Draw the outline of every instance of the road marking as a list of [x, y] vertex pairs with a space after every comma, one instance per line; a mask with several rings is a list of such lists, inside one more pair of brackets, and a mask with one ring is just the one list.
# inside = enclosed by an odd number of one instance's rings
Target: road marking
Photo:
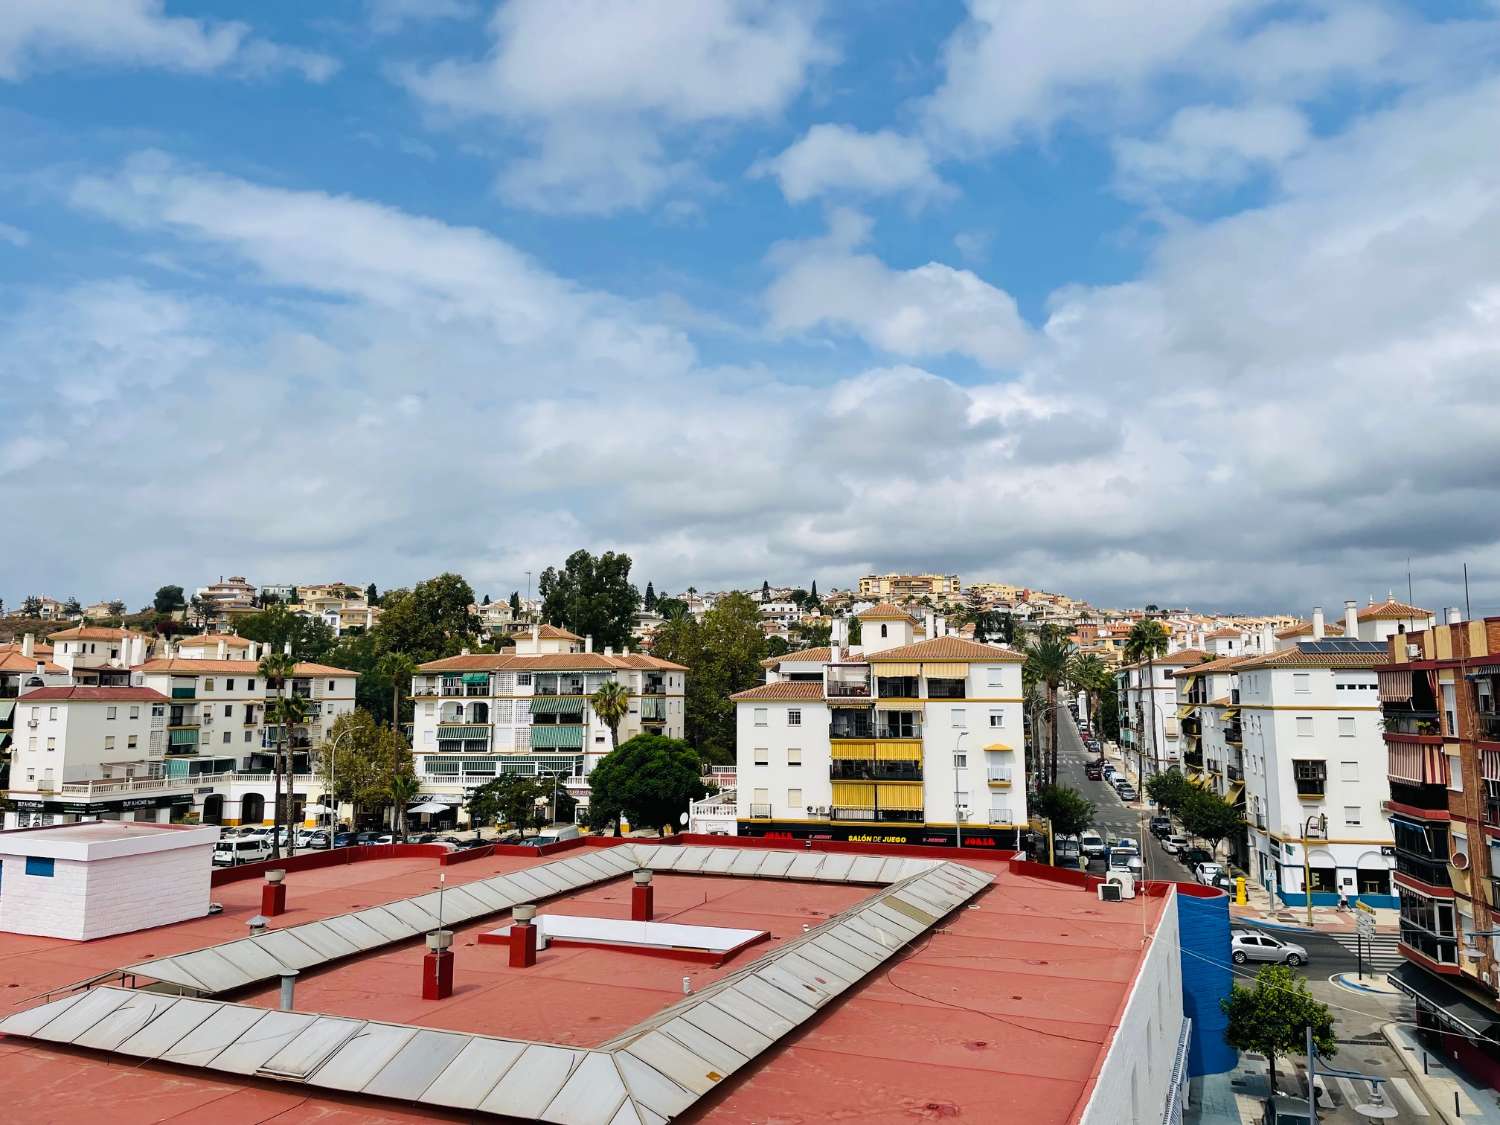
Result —
[[1406, 1102], [1408, 1107], [1413, 1115], [1425, 1117], [1432, 1115], [1423, 1100], [1419, 1097], [1405, 1079], [1398, 1077], [1393, 1077], [1388, 1080], [1387, 1084], [1395, 1089], [1400, 1098]]

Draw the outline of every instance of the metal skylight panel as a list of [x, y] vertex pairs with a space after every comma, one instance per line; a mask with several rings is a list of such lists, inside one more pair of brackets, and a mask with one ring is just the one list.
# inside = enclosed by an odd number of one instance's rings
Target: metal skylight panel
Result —
[[467, 1110], [475, 1110], [522, 1055], [529, 1044], [519, 1041], [477, 1037], [470, 1040], [436, 1077], [419, 1097], [425, 1103]]
[[409, 1101], [419, 1099], [439, 1075], [467, 1045], [472, 1037], [464, 1034], [423, 1029], [417, 1032], [376, 1074], [363, 1088], [363, 1093]]
[[584, 1051], [544, 1044], [532, 1043], [479, 1106], [480, 1111], [522, 1118], [538, 1118], [561, 1090], [574, 1069], [582, 1060]]
[[157, 1056], [163, 1061], [188, 1066], [206, 1066], [220, 1053], [236, 1041], [269, 1012], [265, 1010], [219, 1002], [208, 1002], [214, 1004], [216, 1010], [175, 1044]]
[[175, 997], [172, 1005], [139, 1031], [121, 1043], [116, 1048], [120, 1053], [148, 1058], [156, 1058], [172, 1048], [192, 1031], [212, 1016], [220, 1007], [214, 1002], [185, 997]]
[[388, 1061], [417, 1034], [417, 1029], [407, 1026], [371, 1022], [365, 1024], [354, 1036], [340, 1045], [317, 1071], [317, 1084], [324, 1087], [352, 1092], [361, 1090]]

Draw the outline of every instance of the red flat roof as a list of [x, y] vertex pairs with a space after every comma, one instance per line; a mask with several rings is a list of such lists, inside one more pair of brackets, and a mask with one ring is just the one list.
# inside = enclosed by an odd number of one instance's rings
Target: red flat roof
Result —
[[[958, 861], [995, 874], [995, 883], [848, 993], [827, 1012], [737, 1075], [691, 1116], [720, 1124], [773, 1120], [793, 1111], [803, 1120], [899, 1121], [946, 1116], [1047, 1125], [1072, 1121], [1082, 1109], [1143, 955], [1143, 933], [1155, 930], [1163, 898], [1103, 905], [1091, 891], [1021, 873], [1000, 856], [948, 853]], [[297, 983], [297, 1009], [579, 1045], [598, 1045], [681, 998], [683, 975], [701, 986], [761, 955], [764, 944], [717, 969], [697, 962], [588, 948], [546, 950], [531, 970], [510, 970], [504, 947], [475, 945], [475, 934], [498, 924], [494, 917], [457, 929], [454, 995], [440, 1003], [420, 1000], [420, 941], [307, 972]], [[191, 1113], [238, 1121], [405, 1122], [448, 1119], [381, 1100], [310, 1095], [298, 1087], [184, 1071], [26, 1040], [0, 1038], [0, 1096], [19, 1120], [160, 1122]], [[222, 915], [87, 943], [0, 934], [0, 1016], [31, 1004], [30, 997], [117, 967], [242, 936], [259, 906], [259, 879], [214, 888]], [[656, 919], [770, 929], [773, 945], [870, 895], [875, 888], [662, 873], [656, 877]], [[288, 874], [288, 912], [275, 925], [287, 926], [432, 890], [444, 870], [451, 886], [548, 861], [529, 857], [493, 857], [444, 868], [429, 858], [381, 860]], [[628, 878], [542, 904], [542, 912], [628, 917]], [[274, 988], [239, 997], [252, 1004], [274, 1004]]]

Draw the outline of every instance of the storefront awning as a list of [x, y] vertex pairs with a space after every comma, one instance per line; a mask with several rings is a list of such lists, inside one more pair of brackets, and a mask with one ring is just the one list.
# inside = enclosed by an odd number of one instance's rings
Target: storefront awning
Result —
[[1491, 782], [1500, 782], [1500, 750], [1481, 749], [1481, 767], [1483, 780]]
[[1471, 680], [1500, 676], [1500, 664], [1487, 664], [1474, 667], [1470, 667], [1465, 673], [1465, 678]]
[[1440, 1020], [1466, 1034], [1493, 1040], [1500, 1020], [1500, 1013], [1482, 1004], [1455, 986], [1410, 963], [1405, 963], [1387, 974], [1387, 981], [1436, 1014]]
[[1181, 706], [1177, 709], [1176, 716], [1178, 720], [1182, 720], [1188, 717], [1192, 712], [1196, 710], [1197, 704], [1193, 703], [1189, 703]]
[[1408, 671], [1378, 671], [1379, 696], [1381, 703], [1405, 703], [1411, 700], [1413, 686], [1412, 673]]

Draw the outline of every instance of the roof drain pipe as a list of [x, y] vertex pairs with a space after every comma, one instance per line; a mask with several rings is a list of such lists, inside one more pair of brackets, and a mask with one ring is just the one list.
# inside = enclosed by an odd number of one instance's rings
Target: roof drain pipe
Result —
[[298, 970], [291, 968], [283, 968], [280, 973], [280, 999], [279, 1004], [280, 1010], [291, 1012], [294, 1008], [294, 998], [295, 982], [298, 975]]

